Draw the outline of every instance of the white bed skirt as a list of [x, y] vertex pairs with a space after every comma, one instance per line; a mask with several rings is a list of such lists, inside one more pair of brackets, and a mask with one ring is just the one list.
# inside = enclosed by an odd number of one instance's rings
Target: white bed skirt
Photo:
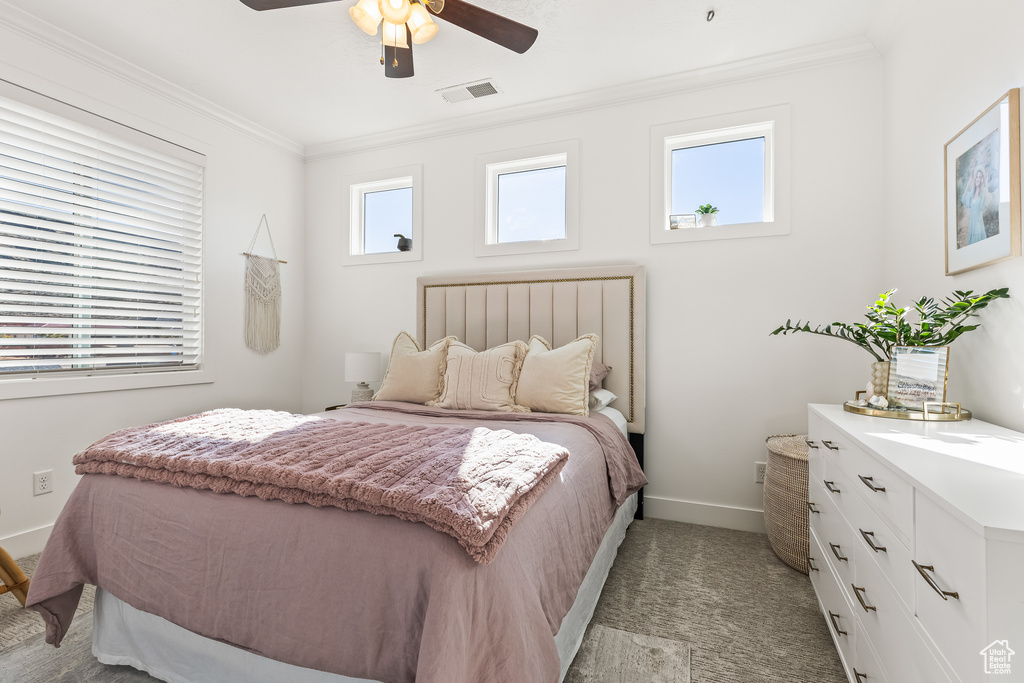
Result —
[[[128, 665], [147, 672], [155, 678], [172, 683], [224, 683], [237, 681], [251, 683], [371, 683], [364, 679], [357, 679], [283, 663], [221, 642], [205, 638], [161, 618], [134, 608], [101, 589], [97, 589], [93, 618], [93, 653], [103, 664]], [[633, 494], [619, 509], [580, 588], [575, 602], [563, 620], [555, 639], [561, 662], [560, 682], [564, 677], [579, 648], [622, 540], [637, 508], [637, 494]]]

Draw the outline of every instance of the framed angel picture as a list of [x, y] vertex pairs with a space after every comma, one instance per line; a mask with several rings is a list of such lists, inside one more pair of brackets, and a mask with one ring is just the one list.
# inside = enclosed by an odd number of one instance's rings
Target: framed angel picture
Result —
[[945, 145], [945, 227], [946, 275], [953, 275], [1020, 255], [1021, 194], [1019, 89], [1012, 89], [987, 109]]

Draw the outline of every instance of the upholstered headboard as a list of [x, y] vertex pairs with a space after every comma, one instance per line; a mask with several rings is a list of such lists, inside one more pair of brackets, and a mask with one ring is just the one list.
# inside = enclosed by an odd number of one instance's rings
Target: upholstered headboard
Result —
[[603, 384], [619, 398], [611, 404], [627, 418], [629, 432], [643, 434], [645, 427], [645, 273], [643, 265], [626, 265], [463, 275], [418, 277], [417, 317], [419, 342], [425, 346], [450, 334], [479, 351], [516, 339], [527, 340], [534, 334], [541, 335], [557, 348], [586, 333], [597, 333], [601, 341], [595, 357], [613, 368]]

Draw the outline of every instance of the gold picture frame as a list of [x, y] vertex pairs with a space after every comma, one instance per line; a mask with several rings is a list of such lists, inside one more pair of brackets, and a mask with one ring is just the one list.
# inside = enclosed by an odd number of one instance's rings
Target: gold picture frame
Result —
[[903, 408], [923, 411], [926, 404], [945, 403], [948, 374], [949, 347], [915, 347], [897, 346], [892, 348], [887, 393], [887, 399], [890, 407]]
[[1010, 90], [963, 129], [945, 145], [944, 175], [945, 179], [945, 275], [954, 275], [1021, 255], [1020, 99], [1019, 88]]

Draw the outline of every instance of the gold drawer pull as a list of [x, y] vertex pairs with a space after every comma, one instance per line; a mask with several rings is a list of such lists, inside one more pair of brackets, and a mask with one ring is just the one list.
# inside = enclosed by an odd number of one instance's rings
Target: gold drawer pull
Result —
[[839, 447], [835, 445], [832, 441], [822, 439], [821, 443], [826, 446], [829, 450], [838, 451]]
[[808, 555], [807, 560], [810, 571], [819, 571], [819, 569], [813, 566], [813, 558], [809, 556]]
[[807, 505], [810, 512], [816, 514], [820, 514], [820, 510], [815, 509], [815, 503], [811, 502], [808, 502]]
[[829, 611], [829, 618], [836, 633], [840, 635], [849, 635], [846, 631], [841, 630], [838, 625], [836, 620], [840, 618], [840, 615]]
[[854, 667], [853, 671], [855, 675], [856, 683], [860, 683], [862, 680], [866, 680], [870, 677], [867, 674], [858, 672]]
[[841, 493], [841, 489], [835, 488], [835, 481], [822, 481], [829, 492], [836, 493]]
[[948, 600], [947, 596], [959, 599], [958, 592], [948, 591], [942, 590], [932, 576], [925, 571], [934, 573], [934, 565], [921, 565], [912, 559], [913, 564], [918, 571], [931, 588], [944, 600]]
[[848, 561], [848, 557], [843, 556], [838, 552], [841, 547], [839, 544], [834, 544], [830, 542], [829, 544], [832, 551], [838, 560], [843, 561]]
[[873, 477], [870, 476], [866, 477], [862, 475], [858, 475], [859, 479], [873, 492], [885, 492], [887, 488], [883, 487], [876, 487], [873, 482]]
[[815, 450], [819, 449], [819, 447], [814, 441], [809, 439], [805, 439], [807, 446], [811, 449], [815, 449]]
[[874, 532], [867, 532], [860, 528], [859, 530], [865, 541], [873, 551], [878, 552], [888, 552], [885, 546], [879, 546], [875, 545], [874, 540]]
[[866, 603], [862, 593], [866, 593], [866, 588], [858, 587], [851, 583], [851, 587], [854, 589], [855, 595], [863, 608], [864, 608], [865, 612], [872, 611], [877, 611], [876, 606], [870, 605]]

